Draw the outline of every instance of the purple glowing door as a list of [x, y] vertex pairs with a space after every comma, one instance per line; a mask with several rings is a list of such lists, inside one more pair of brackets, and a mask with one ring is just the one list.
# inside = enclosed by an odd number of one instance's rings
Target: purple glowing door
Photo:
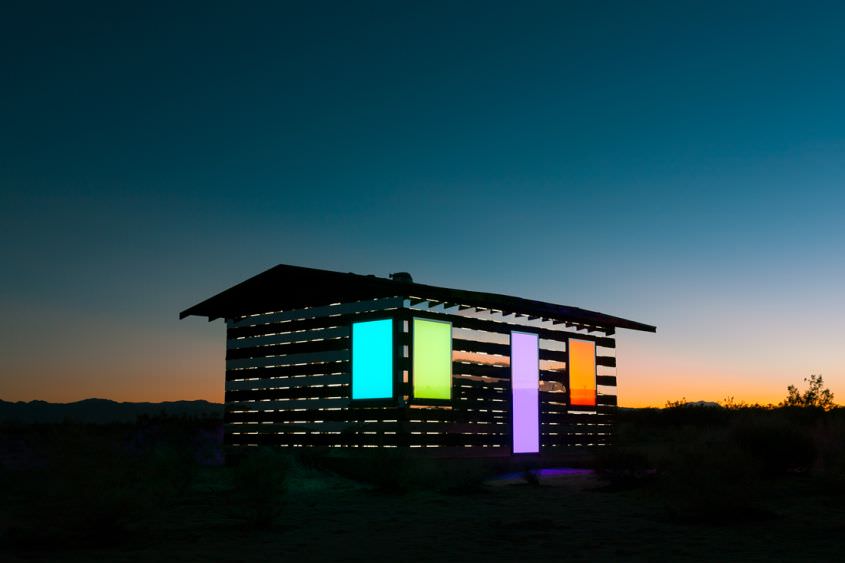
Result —
[[513, 453], [539, 453], [539, 403], [538, 399], [539, 377], [539, 340], [536, 334], [517, 332], [511, 332], [512, 418]]

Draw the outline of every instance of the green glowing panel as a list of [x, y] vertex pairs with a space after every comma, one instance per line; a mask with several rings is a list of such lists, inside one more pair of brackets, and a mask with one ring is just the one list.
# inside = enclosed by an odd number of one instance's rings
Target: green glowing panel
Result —
[[393, 325], [392, 319], [352, 323], [352, 399], [380, 399], [393, 397]]
[[451, 396], [452, 362], [452, 352], [451, 348], [452, 328], [451, 323], [417, 318], [413, 318], [413, 394], [415, 398], [428, 399], [442, 399], [449, 400]]

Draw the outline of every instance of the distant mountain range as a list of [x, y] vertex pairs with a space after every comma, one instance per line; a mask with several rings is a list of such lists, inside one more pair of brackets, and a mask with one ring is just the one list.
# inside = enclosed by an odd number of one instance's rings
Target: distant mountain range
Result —
[[696, 401], [692, 402], [688, 402], [680, 406], [695, 407], [705, 407], [718, 408], [722, 408], [722, 405], [717, 402], [709, 401]]
[[[716, 408], [723, 408], [723, 406], [717, 402], [709, 401], [702, 401], [685, 402], [677, 406], [683, 408], [695, 407]], [[643, 409], [643, 407], [623, 407], [622, 406], [618, 407], [618, 411], [634, 411]], [[659, 409], [664, 407], [649, 407]]]
[[219, 418], [223, 413], [223, 405], [202, 400], [162, 402], [158, 403], [144, 402], [118, 402], [110, 400], [93, 398], [70, 403], [50, 403], [45, 401], [11, 402], [0, 400], [0, 423], [53, 423], [67, 421], [90, 423], [134, 422], [139, 415], [155, 416], [160, 415], [198, 417], [210, 416]]

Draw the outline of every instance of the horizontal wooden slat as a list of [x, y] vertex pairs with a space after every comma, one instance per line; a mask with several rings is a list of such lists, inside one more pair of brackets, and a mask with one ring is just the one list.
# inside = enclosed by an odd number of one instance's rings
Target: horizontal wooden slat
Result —
[[494, 424], [462, 423], [412, 423], [405, 421], [375, 422], [357, 423], [346, 421], [324, 421], [320, 422], [301, 422], [297, 423], [289, 422], [248, 422], [241, 424], [226, 424], [226, 432], [238, 431], [243, 432], [253, 431], [270, 432], [315, 431], [324, 432], [376, 431], [380, 432], [391, 431], [408, 433], [417, 432], [450, 432], [455, 433], [510, 434], [510, 427], [508, 423]]
[[612, 367], [616, 367], [616, 358], [611, 356], [596, 356], [596, 365], [599, 366]]
[[[600, 404], [595, 407], [570, 406], [566, 409], [571, 413], [586, 413], [609, 414], [613, 414], [617, 411], [615, 407], [605, 407]], [[578, 416], [592, 416], [589, 414], [579, 414]]]
[[[285, 444], [310, 446], [331, 445], [356, 446], [377, 445], [426, 446], [448, 447], [485, 446], [497, 446], [503, 448], [505, 454], [509, 453], [511, 436], [501, 433], [456, 433], [452, 434], [432, 433], [393, 433], [389, 432], [323, 433], [303, 431], [275, 432], [231, 428], [226, 433], [228, 441], [235, 443]], [[612, 440], [612, 433], [573, 433], [571, 434], [547, 435], [541, 436], [542, 451], [549, 449], [578, 445], [607, 444]]]
[[453, 377], [453, 389], [466, 388], [490, 391], [496, 391], [504, 393], [509, 393], [511, 388], [511, 384], [510, 380], [504, 379], [493, 381], [476, 380], [462, 377]]
[[276, 401], [243, 402], [237, 401], [227, 402], [226, 406], [227, 410], [274, 410], [283, 409], [288, 410], [297, 408], [312, 409], [342, 407], [348, 406], [349, 402], [349, 398], [343, 398], [339, 399], [324, 399], [302, 400]]
[[227, 329], [227, 339], [231, 340], [243, 337], [251, 337], [293, 332], [337, 328], [335, 327], [348, 327], [354, 322], [360, 322], [370, 320], [394, 318], [399, 310], [379, 311], [347, 314], [336, 316], [319, 317], [280, 323], [274, 323], [251, 326], [246, 326]]
[[242, 338], [238, 338], [227, 340], [227, 349], [247, 348], [266, 345], [315, 340], [316, 339], [325, 339], [341, 337], [348, 337], [351, 331], [349, 326], [340, 326], [331, 328], [267, 335], [262, 335]]
[[503, 322], [467, 317], [449, 313], [433, 313], [417, 310], [401, 310], [410, 317], [432, 318], [449, 321], [455, 327], [485, 331], [504, 334], [508, 334], [512, 331], [521, 331], [536, 334], [541, 338], [545, 339], [562, 341], [569, 338], [593, 341], [599, 346], [610, 348], [615, 348], [615, 339], [611, 337], [604, 337], [564, 330], [555, 330], [527, 325], [516, 322]]
[[[481, 364], [462, 362], [453, 362], [453, 377], [458, 377], [462, 375], [490, 377], [510, 381], [510, 367], [506, 366], [492, 366]], [[568, 379], [565, 371], [540, 370], [540, 379], [550, 381], [560, 381], [566, 383]]]
[[289, 321], [354, 313], [366, 312], [401, 307], [403, 303], [403, 297], [392, 297], [388, 298], [344, 303], [278, 312], [253, 315], [229, 322], [229, 328], [236, 328], [266, 324], [281, 323]]
[[[471, 340], [457, 339], [452, 339], [452, 345], [454, 351], [500, 355], [508, 358], [510, 354], [510, 345], [505, 345]], [[567, 361], [567, 353], [562, 351], [539, 349], [539, 359], [564, 362]]]
[[501, 390], [490, 387], [469, 387], [461, 386], [453, 389], [453, 398], [458, 399], [463, 398], [490, 401], [489, 407], [495, 409], [509, 410], [510, 406], [511, 393], [509, 389], [505, 390]]
[[449, 321], [455, 327], [483, 331], [500, 334], [508, 334], [513, 330], [535, 333], [542, 339], [554, 340], [562, 342], [569, 338], [574, 338], [591, 341], [604, 348], [615, 348], [615, 339], [611, 337], [604, 337], [562, 330], [553, 330], [516, 324], [510, 324], [449, 314], [439, 314], [410, 311], [406, 309], [391, 309], [391, 310], [349, 314], [327, 317], [318, 317], [280, 323], [273, 323], [250, 326], [231, 327], [227, 329], [227, 338], [232, 339], [298, 331], [324, 329], [336, 327], [348, 327], [351, 322], [396, 316], [430, 318]]
[[473, 363], [457, 362], [453, 362], [453, 374], [459, 374], [481, 376], [485, 376], [510, 380], [510, 368], [507, 366], [492, 366]]
[[319, 398], [350, 397], [350, 389], [348, 385], [338, 386], [314, 385], [302, 386], [268, 389], [250, 389], [226, 391], [226, 403], [235, 403], [241, 401], [257, 400], [261, 401], [268, 399], [272, 401], [283, 399], [305, 399], [315, 397]]
[[260, 357], [277, 356], [343, 350], [349, 350], [350, 344], [350, 338], [332, 338], [334, 339], [319, 340], [255, 347], [248, 347], [232, 349], [227, 350], [226, 360]]
[[617, 386], [617, 380], [616, 376], [599, 375], [596, 379], [597, 385], [606, 386]]
[[617, 406], [617, 397], [614, 395], [597, 395], [597, 402], [599, 405], [612, 406]]
[[290, 377], [314, 375], [324, 375], [344, 373], [349, 373], [351, 363], [347, 357], [342, 361], [311, 363], [309, 364], [266, 367], [251, 369], [226, 370], [226, 381], [261, 378], [273, 378]]
[[380, 419], [385, 420], [390, 419], [391, 414], [387, 412], [373, 414], [357, 412], [351, 409], [344, 408], [337, 410], [308, 409], [300, 411], [288, 410], [276, 411], [242, 412], [226, 411], [224, 418], [226, 424], [239, 422], [260, 423], [264, 422], [281, 423], [300, 421], [310, 422], [315, 421], [347, 421]]
[[352, 378], [347, 374], [342, 374], [338, 375], [317, 375], [302, 377], [292, 377], [268, 379], [263, 379], [239, 381], [230, 381], [226, 383], [226, 391], [234, 391], [264, 389], [280, 389], [292, 387], [305, 387], [313, 385], [325, 385], [350, 384]]
[[289, 365], [302, 363], [323, 362], [328, 362], [342, 360], [349, 360], [350, 355], [349, 351], [342, 350], [340, 351], [334, 351], [286, 355], [288, 356], [237, 359], [231, 360], [226, 360], [226, 369], [239, 369]]
[[[296, 435], [290, 434], [284, 435], [259, 433], [246, 435], [230, 435], [230, 442], [234, 444], [249, 444], [253, 443], [259, 445], [283, 445], [331, 446], [337, 444], [349, 444], [353, 438], [329, 434], [306, 434]], [[359, 446], [369, 445], [373, 446], [398, 445], [399, 437], [395, 435], [376, 434], [370, 435], [354, 436], [354, 443]]]

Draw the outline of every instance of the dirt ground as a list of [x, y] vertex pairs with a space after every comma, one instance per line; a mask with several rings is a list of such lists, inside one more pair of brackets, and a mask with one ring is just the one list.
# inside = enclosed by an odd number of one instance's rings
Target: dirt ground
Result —
[[112, 425], [8, 426], [0, 429], [0, 561], [157, 561], [367, 561], [424, 562], [487, 561], [845, 561], [845, 408], [830, 412], [749, 408], [727, 410], [681, 408], [627, 413], [616, 424], [616, 446], [591, 453], [578, 471], [511, 461], [505, 466], [478, 459], [435, 460], [397, 451], [297, 453], [260, 449], [237, 463], [222, 464], [220, 421], [167, 419]]
[[534, 485], [518, 477], [487, 482], [481, 491], [470, 494], [446, 494], [431, 492], [383, 494], [351, 481], [314, 473], [291, 478], [279, 515], [267, 529], [255, 529], [225, 507], [215, 491], [213, 468], [193, 490], [152, 524], [140, 525], [115, 542], [103, 537], [104, 548], [86, 544], [67, 547], [7, 546], [1, 559], [13, 561], [504, 561], [842, 561], [845, 544], [845, 507], [803, 489], [801, 480], [771, 482], [767, 505], [772, 514], [757, 521], [727, 525], [676, 522], [662, 501], [647, 490], [606, 491], [591, 473], [541, 477]]

